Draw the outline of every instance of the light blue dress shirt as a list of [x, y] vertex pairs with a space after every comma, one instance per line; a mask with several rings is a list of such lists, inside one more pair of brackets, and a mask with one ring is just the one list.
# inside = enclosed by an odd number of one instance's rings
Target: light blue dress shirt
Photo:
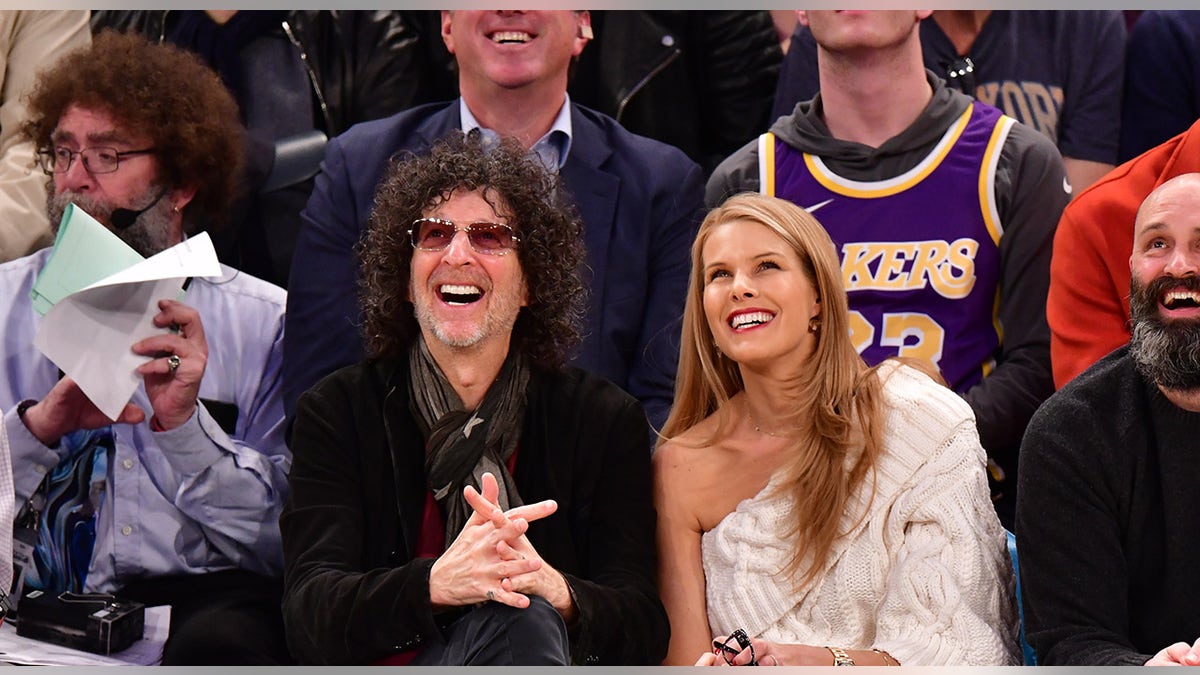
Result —
[[[193, 279], [183, 302], [200, 312], [209, 353], [199, 398], [236, 405], [238, 412], [235, 433], [226, 435], [202, 404], [185, 424], [169, 431], [153, 432], [148, 425], [153, 411], [141, 384], [131, 400], [147, 413], [147, 421], [136, 425], [114, 425], [115, 451], [111, 461], [85, 591], [115, 592], [125, 579], [238, 568], [276, 577], [283, 571], [278, 516], [286, 497], [291, 455], [284, 442], [284, 413], [279, 390], [285, 290], [224, 266], [221, 279]], [[0, 266], [0, 339], [0, 403], [10, 444], [17, 510], [41, 482], [46, 472], [59, 461], [59, 451], [39, 443], [16, 414], [16, 406], [21, 400], [43, 398], [58, 380], [58, 368], [32, 345], [40, 318], [33, 310], [28, 292], [50, 252], [50, 248]]]
[[[572, 130], [570, 100], [569, 95], [564, 94], [564, 103], [560, 108], [548, 132], [536, 141], [530, 149], [530, 152], [536, 154], [547, 168], [556, 173], [560, 170], [567, 160], [570, 151]], [[478, 127], [483, 134], [487, 143], [496, 143], [500, 134], [490, 129], [484, 128], [473, 115], [462, 98], [460, 96], [459, 101], [462, 130], [466, 134]]]

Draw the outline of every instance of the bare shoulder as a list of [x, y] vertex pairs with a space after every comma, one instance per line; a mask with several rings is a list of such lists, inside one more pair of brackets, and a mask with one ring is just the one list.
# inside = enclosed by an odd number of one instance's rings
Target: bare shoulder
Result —
[[740, 502], [761, 492], [781, 465], [789, 445], [782, 443], [764, 443], [763, 439], [737, 432], [736, 428], [723, 428], [721, 412], [717, 412], [664, 444], [655, 452], [655, 497], [661, 524], [685, 526], [695, 532], [709, 531], [735, 509]]
[[719, 473], [712, 444], [717, 426], [715, 417], [711, 416], [667, 441], [654, 452], [653, 461], [656, 506], [661, 516], [671, 515], [675, 518], [685, 520], [694, 524], [699, 522], [699, 513], [707, 492], [703, 487], [711, 484], [714, 475]]
[[672, 472], [697, 468], [705, 464], [711, 456], [710, 450], [716, 434], [718, 424], [716, 414], [714, 414], [667, 441], [654, 452], [653, 461], [655, 473]]

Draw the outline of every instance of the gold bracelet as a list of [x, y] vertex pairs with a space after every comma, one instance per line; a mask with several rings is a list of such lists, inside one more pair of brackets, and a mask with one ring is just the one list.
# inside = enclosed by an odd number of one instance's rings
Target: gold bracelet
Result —
[[879, 654], [884, 661], [884, 666], [900, 666], [900, 662], [885, 651], [875, 648], [870, 650], [878, 654]]
[[854, 666], [857, 664], [854, 661], [845, 650], [839, 647], [829, 646], [824, 646], [832, 654], [834, 659], [833, 666]]

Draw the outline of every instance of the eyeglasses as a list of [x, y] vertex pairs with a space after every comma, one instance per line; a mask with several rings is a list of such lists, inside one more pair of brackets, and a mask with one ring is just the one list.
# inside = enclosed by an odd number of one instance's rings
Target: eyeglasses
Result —
[[947, 65], [947, 85], [973, 97], [975, 96], [976, 83], [975, 74], [975, 65], [970, 57], [962, 56]]
[[751, 659], [746, 665], [753, 666], [759, 665], [756, 660], [753, 646], [750, 639], [744, 629], [738, 628], [733, 631], [726, 639], [723, 643], [713, 640], [714, 651], [719, 651], [725, 661], [729, 665], [734, 665], [733, 660], [743, 651], [748, 648], [750, 649]]
[[76, 151], [62, 146], [56, 146], [50, 149], [38, 151], [37, 156], [39, 164], [46, 174], [50, 175], [68, 172], [76, 155], [81, 157], [85, 171], [95, 174], [114, 172], [119, 168], [121, 158], [153, 153], [155, 148], [126, 151], [119, 151], [112, 147], [95, 146]]
[[466, 232], [470, 246], [477, 253], [492, 255], [504, 255], [516, 247], [520, 240], [511, 227], [502, 224], [484, 221], [473, 222], [463, 227], [457, 226], [453, 221], [437, 218], [422, 218], [414, 221], [408, 232], [413, 248], [426, 251], [439, 251], [448, 247], [457, 232], [461, 231]]

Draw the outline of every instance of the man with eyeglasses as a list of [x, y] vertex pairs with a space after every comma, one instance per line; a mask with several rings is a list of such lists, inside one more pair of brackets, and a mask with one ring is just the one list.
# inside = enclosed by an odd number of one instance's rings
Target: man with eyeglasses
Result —
[[291, 494], [280, 519], [285, 555], [284, 615], [289, 643], [298, 659], [305, 664], [521, 665], [658, 664], [666, 654], [668, 622], [656, 589], [655, 523], [645, 416], [637, 400], [597, 375], [563, 365], [578, 340], [586, 297], [581, 225], [556, 178], [512, 138], [493, 145], [455, 131], [424, 155], [396, 165], [385, 174], [362, 248], [367, 359], [331, 374], [299, 398], [292, 434]]
[[804, 11], [800, 15], [818, 43], [819, 94], [721, 164], [707, 184], [706, 203], [715, 205], [734, 192], [753, 190], [788, 199], [811, 211], [829, 231], [841, 254], [852, 316], [853, 340], [866, 362], [873, 364], [894, 356], [921, 358], [937, 366], [948, 384], [971, 404], [989, 463], [998, 515], [1006, 526], [1012, 527], [1018, 447], [1027, 421], [1052, 390], [1045, 308], [1051, 243], [1058, 218], [1069, 198], [1062, 158], [1046, 136], [951, 88], [924, 67], [918, 26], [930, 11]]
[[[279, 380], [285, 295], [280, 288], [224, 266], [220, 279], [191, 279], [183, 300], [160, 299], [154, 325], [171, 329], [129, 346], [146, 359], [136, 370], [143, 380], [117, 419], [110, 420], [32, 344], [41, 319], [31, 306], [30, 289], [53, 251], [49, 248], [0, 266], [2, 357], [0, 361], [0, 406], [9, 438], [19, 515], [17, 535], [32, 548], [24, 585], [54, 595], [69, 591], [111, 593], [149, 605], [171, 605], [170, 630], [161, 661], [167, 665], [288, 663], [279, 608], [282, 557], [277, 521], [286, 493], [290, 455], [284, 442]], [[104, 33], [38, 76], [22, 132], [39, 150], [36, 157], [48, 177], [47, 213], [57, 229], [68, 203], [91, 215], [143, 256], [151, 256], [222, 220], [228, 211], [242, 162], [237, 106], [216, 75], [194, 56], [170, 46], [152, 44], [139, 36]]]
[[559, 174], [582, 218], [589, 266], [585, 338], [571, 362], [607, 377], [642, 401], [654, 426], [664, 422], [672, 400], [678, 353], [679, 324], [687, 281], [689, 249], [699, 223], [703, 186], [703, 171], [677, 148], [624, 131], [613, 119], [572, 103], [566, 93], [571, 64], [592, 37], [590, 15], [585, 11], [503, 11], [459, 10], [442, 12], [442, 38], [457, 60], [461, 99], [419, 107], [382, 120], [359, 124], [330, 142], [311, 197], [305, 209], [290, 276], [284, 372], [285, 399], [291, 417], [297, 397], [327, 373], [362, 358], [361, 310], [354, 298], [359, 269], [353, 251], [365, 228], [379, 181], [394, 157], [425, 153], [434, 142], [454, 130], [479, 133], [488, 138], [512, 136]]

